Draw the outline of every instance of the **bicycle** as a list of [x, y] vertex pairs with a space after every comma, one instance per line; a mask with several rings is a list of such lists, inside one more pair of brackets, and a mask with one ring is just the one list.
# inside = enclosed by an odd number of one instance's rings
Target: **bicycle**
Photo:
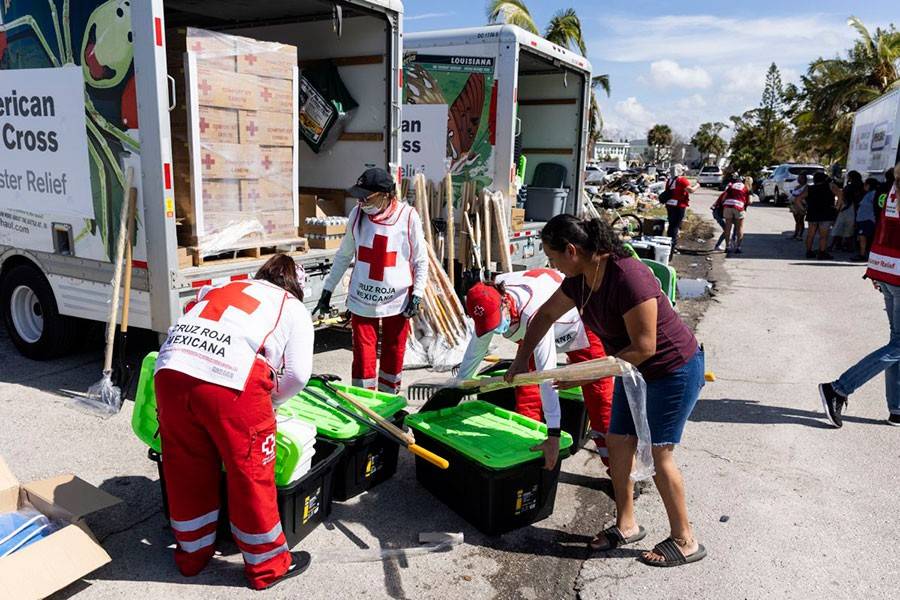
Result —
[[[611, 205], [607, 200], [598, 194], [585, 190], [586, 200], [585, 205], [592, 217], [602, 219], [609, 224], [621, 239], [630, 239], [642, 235], [643, 231], [643, 221], [637, 214], [631, 213], [620, 213], [616, 207]], [[599, 212], [596, 203], [600, 203], [600, 208], [603, 212]]]

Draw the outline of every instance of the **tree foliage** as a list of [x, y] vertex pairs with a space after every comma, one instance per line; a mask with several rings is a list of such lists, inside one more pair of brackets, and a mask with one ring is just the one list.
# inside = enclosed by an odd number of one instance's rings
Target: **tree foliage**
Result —
[[501, 22], [517, 26], [536, 35], [539, 35], [539, 31], [529, 10], [523, 0], [489, 0], [487, 11], [488, 23], [494, 23]]
[[721, 133], [728, 126], [724, 123], [720, 122], [708, 122], [700, 125], [698, 130], [691, 139], [690, 143], [697, 148], [700, 153], [704, 155], [703, 160], [705, 165], [712, 154], [720, 158], [725, 152], [728, 146], [727, 142], [722, 138]]
[[647, 138], [648, 144], [653, 150], [654, 160], [657, 161], [668, 157], [671, 153], [671, 149], [674, 139], [673, 133], [670, 126], [663, 124], [655, 124], [648, 132]]

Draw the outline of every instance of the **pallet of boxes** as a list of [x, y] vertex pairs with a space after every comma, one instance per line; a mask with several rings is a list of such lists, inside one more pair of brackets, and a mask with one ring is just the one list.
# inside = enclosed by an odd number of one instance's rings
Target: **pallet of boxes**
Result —
[[169, 71], [181, 74], [182, 84], [176, 86], [176, 107], [171, 114], [179, 246], [185, 247], [195, 266], [214, 259], [258, 256], [278, 250], [296, 251], [305, 249], [305, 241], [299, 237], [297, 127], [297, 47], [193, 28], [185, 28], [170, 34], [168, 42]]

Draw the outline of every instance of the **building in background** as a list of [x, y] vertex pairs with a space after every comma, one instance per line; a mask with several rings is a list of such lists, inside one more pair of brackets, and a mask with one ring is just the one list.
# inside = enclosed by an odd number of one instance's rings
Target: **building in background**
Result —
[[630, 140], [629, 144], [629, 149], [627, 159], [629, 163], [634, 163], [643, 164], [648, 162], [652, 162], [652, 150], [649, 145], [647, 139]]
[[603, 168], [610, 170], [622, 170], [627, 168], [630, 146], [629, 141], [613, 141], [603, 140], [595, 143], [593, 150], [593, 161]]

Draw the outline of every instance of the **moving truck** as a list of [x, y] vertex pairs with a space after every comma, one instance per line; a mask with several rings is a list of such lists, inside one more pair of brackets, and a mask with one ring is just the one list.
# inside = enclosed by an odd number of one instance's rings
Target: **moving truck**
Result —
[[882, 181], [886, 170], [893, 167], [900, 159], [900, 89], [897, 89], [862, 107], [855, 113], [847, 162], [847, 171], [855, 170], [862, 174], [863, 178], [874, 177]]
[[[439, 137], [446, 140], [446, 165], [455, 181], [476, 180], [480, 186], [503, 194], [507, 212], [514, 210], [519, 192], [517, 172], [521, 155], [525, 157], [524, 223], [512, 230], [513, 219], [510, 214], [510, 251], [515, 269], [545, 265], [539, 235], [543, 223], [559, 212], [580, 215], [588, 135], [591, 64], [583, 57], [512, 25], [492, 25], [482, 27], [407, 34], [404, 40], [404, 121], [408, 121], [412, 110], [423, 117], [416, 122], [427, 122], [428, 108], [445, 106], [446, 127], [440, 126]], [[434, 130], [404, 132], [404, 171], [408, 171], [424, 164], [427, 178], [440, 180], [443, 174], [428, 170], [428, 160], [414, 163], [414, 133], [419, 133], [423, 144], [434, 135]]]
[[[176, 30], [191, 27], [297, 46], [299, 68], [329, 59], [359, 106], [334, 145], [315, 154], [303, 141], [298, 146], [295, 171], [301, 195], [322, 195], [347, 205], [343, 192], [364, 169], [377, 166], [396, 173], [400, 167], [401, 26], [402, 6], [400, 0], [268, 0], [260, 3], [241, 0], [18, 0], [0, 5], [0, 310], [11, 339], [22, 354], [38, 360], [60, 355], [69, 350], [87, 321], [106, 321], [120, 209], [128, 171], [133, 169], [138, 196], [130, 324], [164, 334], [203, 284], [250, 277], [267, 258], [261, 248], [230, 260], [186, 261], [176, 235], [177, 213], [174, 200], [180, 181], [173, 176], [182, 167], [173, 151], [175, 125], [169, 119], [186, 82], [167, 55], [167, 41]], [[306, 302], [314, 306], [335, 252], [331, 250], [313, 250], [296, 256], [310, 276]]]

